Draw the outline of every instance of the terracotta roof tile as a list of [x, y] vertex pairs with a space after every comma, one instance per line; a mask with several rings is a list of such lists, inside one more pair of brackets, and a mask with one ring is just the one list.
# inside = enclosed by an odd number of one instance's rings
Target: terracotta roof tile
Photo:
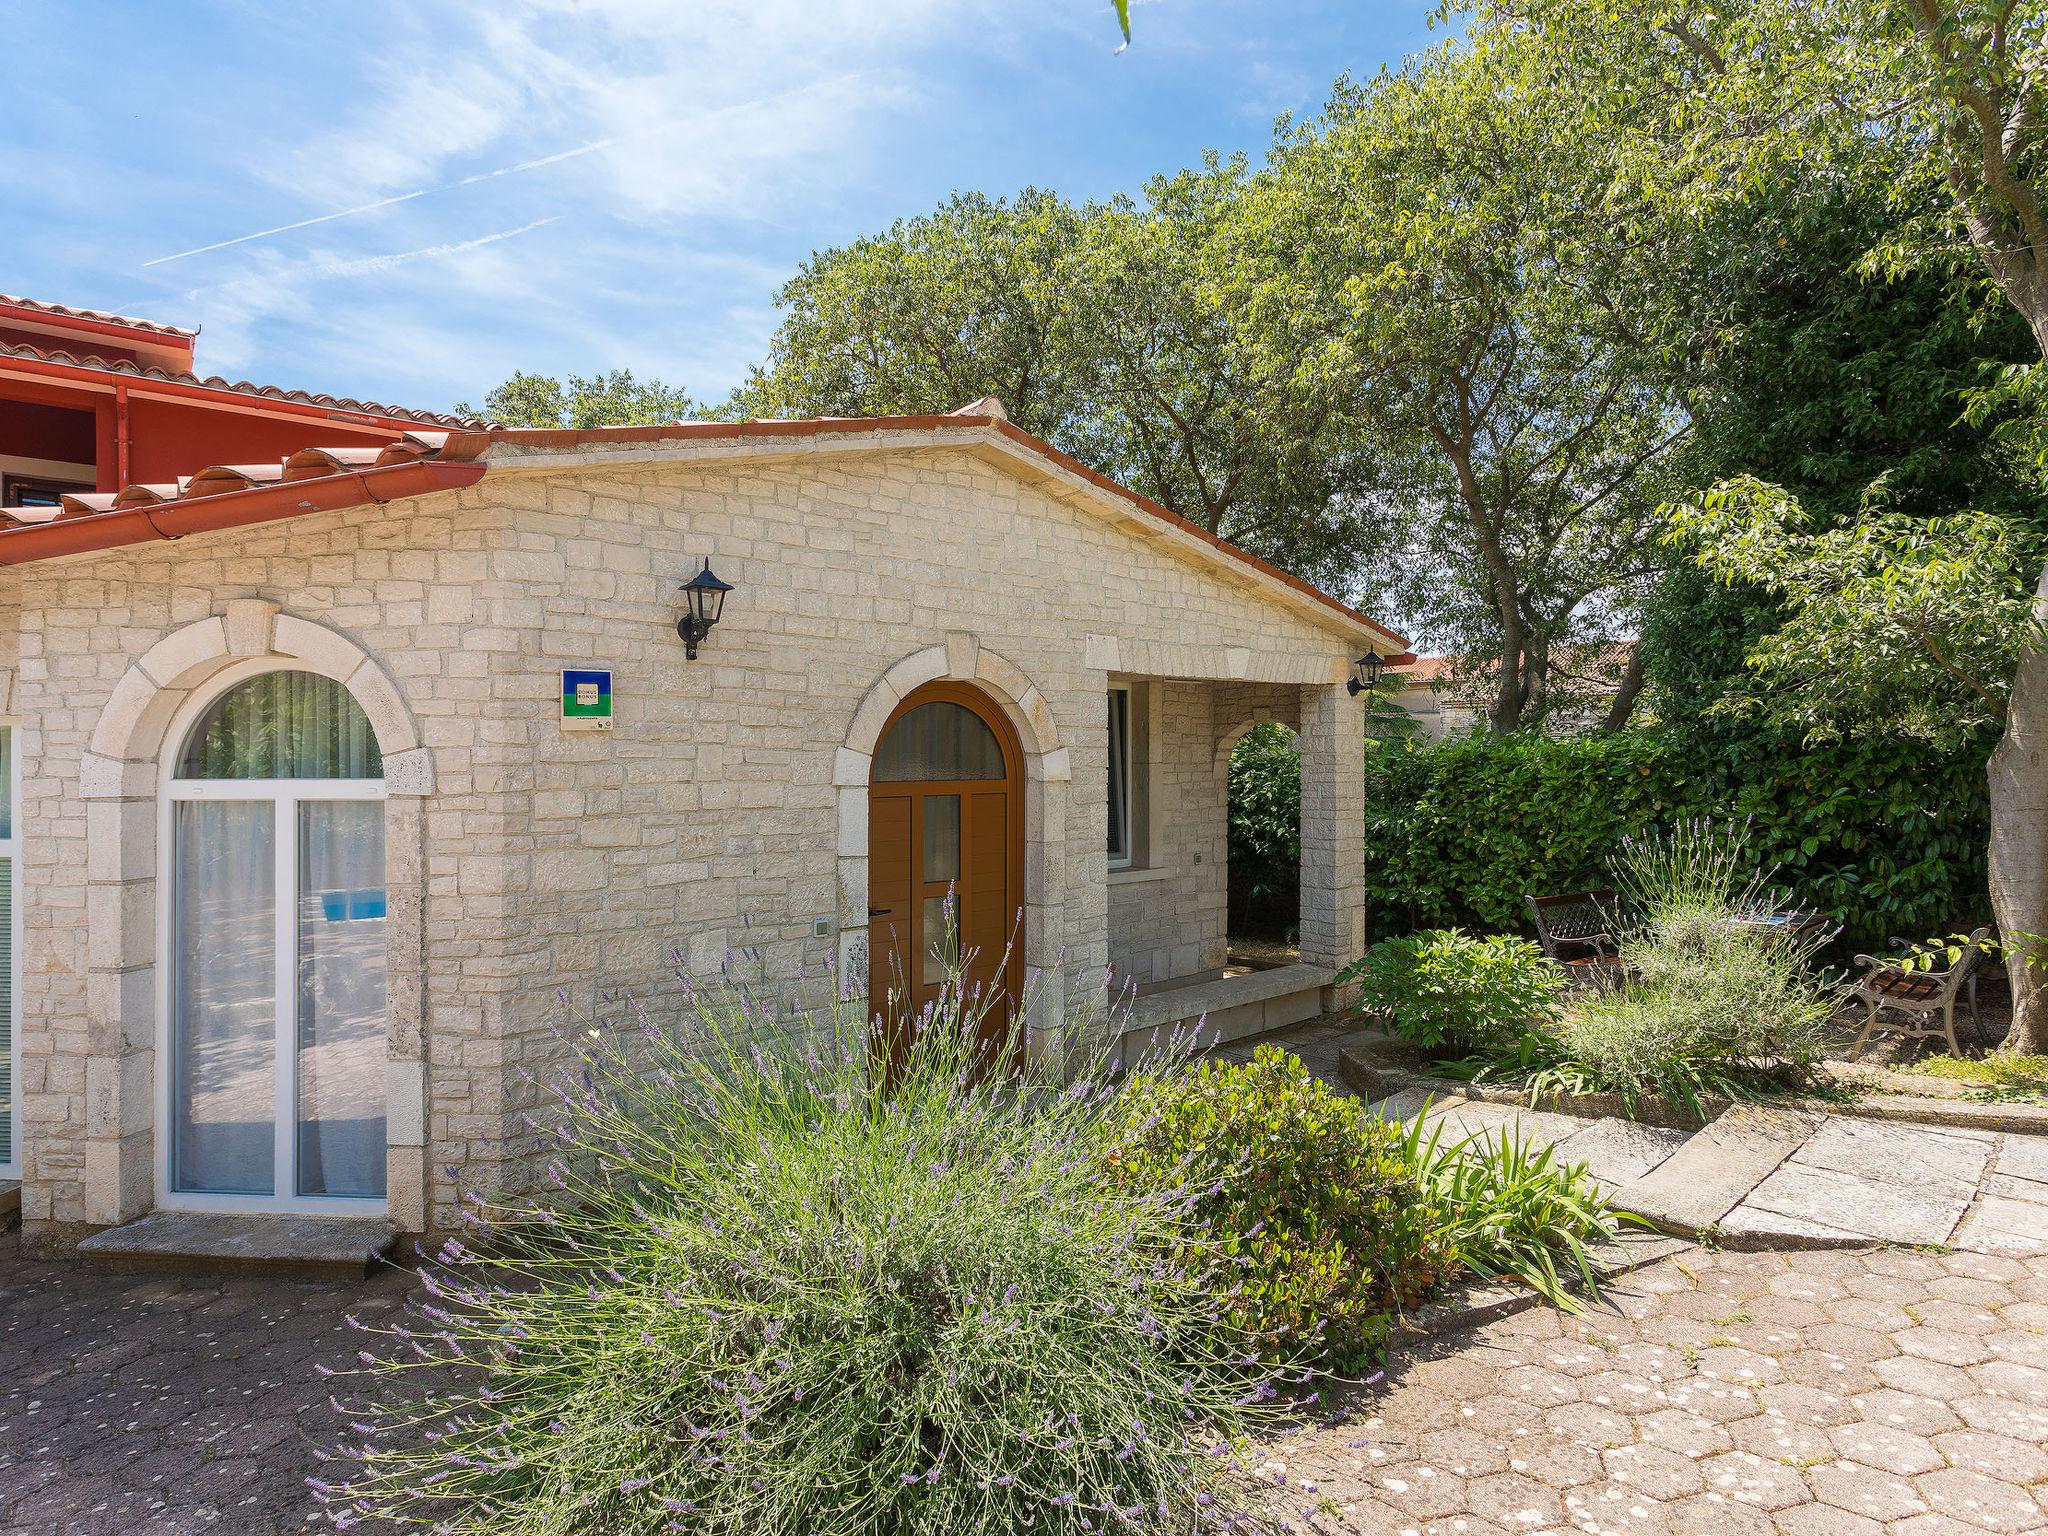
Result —
[[38, 527], [56, 522], [141, 507], [153, 507], [291, 483], [427, 461], [466, 462], [479, 458], [488, 440], [483, 434], [455, 434], [437, 431], [408, 431], [401, 439], [377, 447], [302, 448], [284, 460], [253, 464], [209, 466], [173, 482], [131, 484], [118, 491], [64, 494], [58, 508], [0, 508], [0, 535], [9, 524]]
[[181, 340], [190, 340], [197, 337], [198, 331], [143, 319], [90, 309], [74, 307], [12, 295], [0, 294], [0, 307], [9, 307], [36, 312], [54, 317], [95, 321]]
[[354, 399], [207, 376], [33, 346], [25, 343], [0, 341], [0, 364], [11, 358], [90, 370], [99, 373], [186, 386], [349, 413], [454, 430], [476, 430], [485, 424], [475, 419]]

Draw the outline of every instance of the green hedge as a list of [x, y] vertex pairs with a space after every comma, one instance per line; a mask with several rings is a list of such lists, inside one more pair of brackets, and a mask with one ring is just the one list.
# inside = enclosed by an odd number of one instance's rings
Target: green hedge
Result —
[[1816, 748], [1755, 736], [1723, 745], [1749, 748], [1703, 760], [1684, 735], [1648, 729], [1575, 738], [1476, 735], [1433, 746], [1376, 745], [1368, 749], [1365, 855], [1375, 937], [1443, 927], [1528, 931], [1523, 896], [1607, 883], [1606, 861], [1626, 833], [1693, 815], [1744, 820], [1757, 866], [1782, 865], [1780, 878], [1800, 900], [1841, 920], [1850, 945], [1881, 945], [1890, 934], [1925, 935], [1967, 930], [1987, 912], [1985, 857], [1987, 826], [1983, 765], [1990, 743], [1947, 756], [1913, 743], [1877, 740]]

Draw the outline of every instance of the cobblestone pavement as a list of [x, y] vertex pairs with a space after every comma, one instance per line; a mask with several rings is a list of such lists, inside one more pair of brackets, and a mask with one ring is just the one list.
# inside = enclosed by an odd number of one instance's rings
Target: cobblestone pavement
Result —
[[1692, 1251], [1616, 1283], [1603, 1307], [1580, 1319], [1529, 1311], [1395, 1359], [1386, 1382], [1348, 1404], [1351, 1422], [1308, 1430], [1275, 1444], [1263, 1473], [1287, 1480], [1316, 1531], [1458, 1536], [1564, 1529], [1645, 1536], [1941, 1536], [2048, 1527], [2048, 1268], [2003, 1256], [1899, 1251], [1744, 1254]]
[[[1532, 1311], [1397, 1356], [1386, 1382], [1347, 1403], [1350, 1422], [1307, 1430], [1275, 1444], [1267, 1475], [1284, 1474], [1319, 1530], [1385, 1536], [1482, 1536], [1542, 1530], [1804, 1536], [1947, 1536], [2048, 1526], [2048, 1268], [1982, 1254], [1865, 1253], [1726, 1254], [1692, 1251], [1617, 1283], [1604, 1307], [1579, 1320]], [[359, 1287], [112, 1276], [0, 1254], [0, 1533], [40, 1536], [166, 1536], [197, 1531], [252, 1536], [320, 1529], [301, 1481], [331, 1421], [314, 1367], [355, 1347], [340, 1315], [396, 1305], [405, 1283], [396, 1273]]]
[[342, 1313], [400, 1302], [406, 1277], [393, 1271], [365, 1285], [335, 1286], [247, 1279], [199, 1281], [115, 1275], [14, 1257], [11, 1236], [0, 1241], [0, 1427], [0, 1533], [10, 1536], [166, 1536], [200, 1532], [255, 1536], [334, 1528], [316, 1518], [303, 1478], [317, 1469], [311, 1447], [336, 1423], [314, 1364], [343, 1358], [357, 1346]]

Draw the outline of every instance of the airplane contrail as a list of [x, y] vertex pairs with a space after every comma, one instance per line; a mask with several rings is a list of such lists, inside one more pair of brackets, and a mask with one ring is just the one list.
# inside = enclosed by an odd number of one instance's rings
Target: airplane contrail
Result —
[[477, 173], [443, 184], [411, 191], [344, 209], [218, 241], [143, 262], [142, 267], [147, 268], [401, 204], [424, 197], [539, 168], [593, 153], [648, 134], [613, 136], [540, 157], [485, 172]]

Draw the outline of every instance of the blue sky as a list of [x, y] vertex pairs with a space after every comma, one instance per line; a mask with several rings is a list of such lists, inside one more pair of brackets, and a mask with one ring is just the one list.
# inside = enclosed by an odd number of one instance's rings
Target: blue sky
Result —
[[808, 253], [923, 210], [957, 188], [1006, 193], [1033, 184], [1100, 199], [1195, 160], [1203, 148], [1261, 150], [1278, 112], [1313, 110], [1339, 72], [1366, 74], [1432, 42], [1423, 0], [1137, 0], [1132, 47], [1121, 54], [1108, 0], [419, 0], [327, 6], [234, 0], [82, 5], [62, 0], [0, 0], [15, 81], [42, 81], [0, 119], [0, 291], [199, 326], [202, 370], [434, 409], [472, 399], [519, 366], [557, 374], [626, 366], [718, 400], [766, 350], [776, 290]]

